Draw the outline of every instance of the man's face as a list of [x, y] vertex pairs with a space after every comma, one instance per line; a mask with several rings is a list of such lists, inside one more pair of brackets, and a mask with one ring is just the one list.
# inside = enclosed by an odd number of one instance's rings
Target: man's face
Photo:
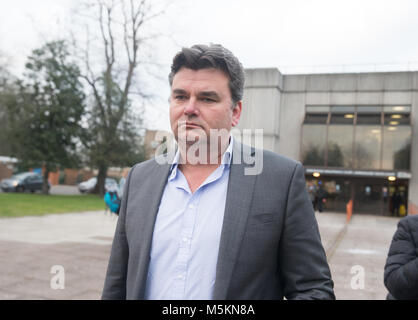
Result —
[[240, 117], [242, 106], [240, 101], [233, 107], [229, 84], [229, 80], [225, 73], [219, 70], [211, 68], [196, 70], [185, 68], [181, 68], [174, 76], [171, 88], [170, 103], [170, 118], [171, 128], [177, 141], [182, 140], [186, 138], [189, 144], [195, 141], [204, 142], [208, 143], [210, 138], [210, 129], [225, 129], [229, 132], [231, 128], [237, 125]]

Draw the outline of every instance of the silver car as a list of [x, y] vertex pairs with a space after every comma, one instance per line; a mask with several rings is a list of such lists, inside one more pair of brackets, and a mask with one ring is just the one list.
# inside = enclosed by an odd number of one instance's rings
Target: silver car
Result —
[[[97, 177], [94, 177], [86, 181], [79, 183], [78, 186], [80, 193], [88, 193], [93, 191], [97, 183]], [[111, 178], [106, 178], [105, 183], [105, 191], [110, 191], [117, 190], [118, 186], [118, 185], [115, 179]]]

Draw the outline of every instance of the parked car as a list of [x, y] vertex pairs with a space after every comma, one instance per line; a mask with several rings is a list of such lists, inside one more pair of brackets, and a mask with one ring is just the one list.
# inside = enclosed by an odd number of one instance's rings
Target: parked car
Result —
[[[42, 190], [43, 180], [43, 176], [40, 174], [32, 172], [24, 172], [17, 174], [8, 179], [3, 179], [0, 184], [1, 188], [4, 192], [23, 192], [27, 190], [33, 193], [37, 190]], [[48, 181], [48, 191], [51, 186]]]
[[[93, 191], [97, 183], [97, 177], [94, 177], [86, 181], [82, 182], [78, 184], [78, 188], [81, 193], [88, 193]], [[118, 188], [118, 184], [115, 179], [111, 178], [106, 178], [105, 183], [105, 191], [110, 191], [119, 189]]]

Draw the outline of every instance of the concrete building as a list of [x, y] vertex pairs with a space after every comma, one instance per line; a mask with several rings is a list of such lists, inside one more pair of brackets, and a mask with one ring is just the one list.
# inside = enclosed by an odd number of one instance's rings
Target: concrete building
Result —
[[327, 196], [324, 210], [345, 211], [347, 202], [352, 199], [354, 203], [354, 213], [369, 213], [385, 215], [398, 214], [418, 214], [418, 137], [416, 131], [418, 124], [418, 72], [353, 73], [282, 75], [278, 69], [247, 69], [242, 115], [239, 128], [257, 129], [262, 128], [264, 132], [264, 148], [302, 162], [306, 171], [307, 187], [311, 190], [325, 189]]

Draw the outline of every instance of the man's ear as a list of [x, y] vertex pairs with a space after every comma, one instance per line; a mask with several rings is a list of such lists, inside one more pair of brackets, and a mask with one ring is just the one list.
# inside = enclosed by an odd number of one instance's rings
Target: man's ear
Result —
[[231, 123], [232, 127], [234, 127], [238, 125], [240, 119], [242, 108], [242, 101], [238, 101], [232, 110], [232, 118]]

